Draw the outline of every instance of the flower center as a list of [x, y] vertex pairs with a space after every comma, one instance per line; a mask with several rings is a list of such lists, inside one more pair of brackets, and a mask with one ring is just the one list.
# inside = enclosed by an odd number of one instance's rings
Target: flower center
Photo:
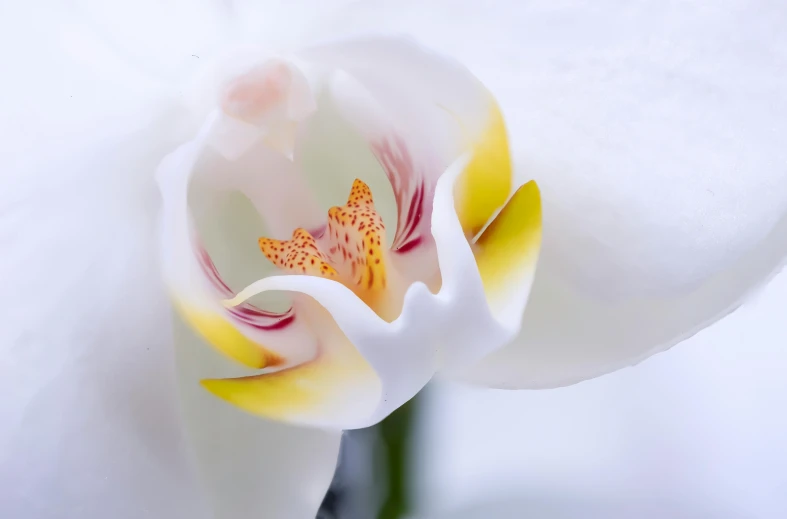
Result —
[[327, 225], [313, 234], [302, 228], [295, 229], [290, 240], [282, 241], [263, 237], [259, 239], [260, 249], [269, 260], [285, 272], [325, 277], [337, 280], [352, 290], [381, 316], [386, 312], [383, 308], [389, 298], [385, 297], [388, 280], [386, 269], [385, 228], [382, 219], [375, 209], [370, 188], [362, 180], [355, 179], [347, 203], [342, 207], [334, 206], [328, 212]]

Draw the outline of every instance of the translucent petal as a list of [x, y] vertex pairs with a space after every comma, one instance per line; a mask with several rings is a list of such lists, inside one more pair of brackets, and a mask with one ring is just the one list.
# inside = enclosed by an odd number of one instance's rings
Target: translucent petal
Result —
[[[521, 338], [512, 347], [496, 354], [470, 375], [474, 380], [502, 387], [547, 387], [571, 383], [633, 364], [684, 339], [728, 313], [783, 266], [787, 249], [787, 178], [783, 168], [787, 155], [779, 137], [786, 132], [787, 108], [783, 94], [787, 59], [784, 34], [776, 21], [786, 16], [783, 5], [756, 6], [734, 1], [663, 11], [663, 3], [653, 0], [625, 9], [612, 1], [556, 6], [549, 2], [509, 5], [501, 2], [481, 11], [473, 1], [423, 3], [408, 0], [370, 2], [337, 17], [334, 34], [377, 30], [406, 31], [437, 50], [451, 54], [473, 70], [496, 96], [508, 121], [516, 170], [540, 183], [544, 207], [544, 247]], [[436, 30], [434, 20], [453, 20]]]

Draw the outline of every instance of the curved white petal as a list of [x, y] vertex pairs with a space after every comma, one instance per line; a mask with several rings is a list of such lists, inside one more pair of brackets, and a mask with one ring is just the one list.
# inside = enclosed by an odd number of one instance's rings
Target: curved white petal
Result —
[[[160, 164], [157, 174], [164, 201], [161, 236], [164, 277], [178, 312], [214, 346], [238, 362], [253, 368], [277, 367], [293, 365], [311, 358], [316, 354], [317, 344], [307, 324], [291, 310], [283, 312], [272, 312], [247, 305], [243, 307], [229, 310], [223, 307], [219, 301], [234, 294], [216, 269], [203, 244], [199, 241], [189, 203], [189, 198], [193, 175], [199, 174], [200, 165], [207, 161], [206, 182], [213, 181], [212, 190], [221, 192], [234, 190], [252, 191], [261, 183], [247, 180], [258, 171], [262, 180], [271, 177], [271, 186], [292, 177], [291, 164], [285, 157], [261, 147], [247, 152], [250, 162], [237, 161], [210, 164], [211, 149], [207, 146], [215, 132], [221, 131], [220, 121], [225, 116], [214, 114], [195, 140], [181, 146]], [[277, 203], [273, 198], [264, 197], [271, 203]], [[222, 160], [214, 153], [214, 160]]]
[[175, 351], [178, 369], [178, 386], [186, 434], [196, 457], [197, 474], [206, 494], [206, 500], [216, 517], [272, 517], [284, 519], [302, 519], [314, 517], [332, 480], [336, 465], [342, 432], [338, 430], [330, 431], [286, 425], [247, 414], [215, 398], [194, 382], [200, 378], [236, 375], [238, 368], [214, 351], [179, 320], [175, 325]]
[[531, 293], [531, 301], [525, 313], [521, 335], [509, 346], [493, 354], [465, 374], [467, 379], [474, 382], [505, 388], [542, 388], [566, 385], [635, 364], [684, 340], [733, 311], [776, 273], [787, 255], [787, 217], [757, 246], [726, 270], [709, 278], [696, 290], [670, 298], [656, 298], [619, 302], [588, 298], [556, 276], [548, 266], [549, 256], [541, 257], [539, 272]]
[[[508, 119], [517, 171], [537, 180], [542, 189], [544, 208], [544, 250], [520, 339], [468, 375], [477, 381], [503, 387], [548, 387], [571, 383], [635, 363], [686, 338], [731, 311], [785, 263], [787, 194], [786, 152], [779, 136], [787, 132], [787, 106], [784, 102], [785, 37], [775, 21], [785, 17], [783, 4], [759, 5], [733, 0], [711, 5], [686, 5], [665, 12], [662, 2], [648, 1], [623, 9], [614, 1], [556, 6], [547, 1], [516, 5], [498, 1], [481, 10], [475, 2], [420, 2], [408, 0], [371, 2], [336, 18], [333, 35], [381, 29], [408, 32], [434, 48], [454, 56], [474, 70], [497, 97]], [[435, 19], [453, 21], [435, 29]]]

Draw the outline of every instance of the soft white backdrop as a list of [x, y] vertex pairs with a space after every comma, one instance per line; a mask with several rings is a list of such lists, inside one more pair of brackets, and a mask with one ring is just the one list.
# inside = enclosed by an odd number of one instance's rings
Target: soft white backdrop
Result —
[[[588, 517], [593, 506], [611, 506], [631, 502], [652, 512], [654, 517], [676, 517], [682, 509], [687, 517], [742, 517], [764, 519], [787, 517], [787, 311], [787, 272], [781, 274], [748, 304], [735, 313], [681, 345], [632, 368], [574, 386], [550, 391], [511, 392], [475, 389], [452, 385], [435, 386], [426, 399], [416, 486], [421, 507], [427, 511], [453, 509], [504, 496], [520, 498], [528, 510], [539, 510], [538, 517]], [[613, 517], [643, 517], [628, 508]], [[467, 517], [484, 517], [487, 512], [478, 512]], [[577, 516], [575, 506], [586, 511]], [[597, 517], [611, 517], [604, 511]]]

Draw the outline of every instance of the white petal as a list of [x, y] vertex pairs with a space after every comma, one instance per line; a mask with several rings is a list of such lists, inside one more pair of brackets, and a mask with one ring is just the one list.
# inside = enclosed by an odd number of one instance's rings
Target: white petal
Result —
[[70, 13], [118, 53], [126, 61], [160, 81], [182, 85], [208, 61], [227, 50], [245, 44], [263, 45], [268, 50], [290, 47], [308, 38], [315, 24], [334, 11], [350, 3], [350, 0], [236, 0], [228, 1], [206, 0], [172, 0], [164, 2], [153, 0], [108, 3], [100, 0], [77, 0], [71, 5]]
[[[475, 2], [431, 2], [425, 9], [420, 1], [377, 2], [351, 11], [335, 29], [341, 33], [381, 28], [414, 33], [427, 44], [457, 57], [475, 72], [498, 98], [509, 124], [516, 168], [540, 182], [544, 206], [544, 250], [520, 340], [470, 375], [477, 381], [505, 387], [547, 387], [571, 383], [635, 363], [684, 339], [728, 313], [784, 264], [787, 247], [787, 175], [783, 172], [787, 155], [780, 136], [787, 132], [787, 106], [784, 101], [785, 38], [776, 21], [785, 17], [784, 5], [759, 6], [732, 1], [711, 5], [686, 5], [668, 12], [655, 0], [626, 9], [611, 1], [561, 7], [551, 3], [503, 4], [480, 10]], [[453, 20], [436, 31], [434, 20]]]
[[69, 6], [71, 14], [115, 51], [120, 58], [152, 77], [168, 83], [180, 83], [200, 65], [200, 61], [207, 57], [231, 35], [226, 14], [220, 3], [209, 0], [174, 0], [163, 2], [148, 0], [106, 3], [99, 0], [76, 0]]
[[88, 30], [54, 5], [33, 11], [25, 4], [7, 4], [0, 8], [0, 52], [4, 65], [0, 157], [4, 166], [0, 184], [0, 240], [5, 244], [0, 264], [0, 281], [7, 294], [0, 317], [0, 482], [3, 487], [0, 516], [53, 518], [73, 515], [86, 517], [162, 515], [204, 517], [202, 496], [193, 479], [178, 420], [171, 358], [166, 338], [168, 304], [157, 277], [153, 214], [158, 199], [152, 174], [156, 164], [177, 139], [176, 113], [147, 104], [160, 90], [121, 61]]
[[[142, 103], [126, 105], [125, 113], [116, 113], [111, 127], [82, 99], [84, 118], [71, 118], [76, 128], [95, 127], [87, 134], [68, 135], [55, 126], [49, 128], [25, 127], [28, 145], [3, 151], [4, 171], [0, 199], [0, 240], [6, 245], [0, 263], [0, 276], [6, 295], [0, 318], [0, 482], [3, 488], [0, 517], [116, 517], [153, 515], [204, 517], [202, 496], [192, 477], [178, 419], [173, 366], [168, 338], [168, 304], [157, 275], [154, 213], [158, 197], [153, 179], [154, 167], [178, 135], [172, 129], [173, 114], [147, 110]], [[20, 126], [5, 118], [2, 123], [2, 139], [16, 139]], [[129, 92], [117, 91], [121, 99]]]
[[341, 437], [341, 430], [329, 431], [292, 426], [249, 415], [215, 398], [194, 382], [201, 378], [219, 376], [233, 376], [239, 370], [225, 358], [214, 351], [181, 322], [176, 322], [175, 330], [179, 390], [183, 420], [191, 446], [196, 456], [196, 467], [209, 504], [216, 517], [272, 517], [284, 519], [301, 519], [314, 517], [332, 480], [336, 465]]
[[314, 31], [323, 24], [325, 19], [340, 9], [353, 6], [368, 0], [234, 0], [225, 4], [233, 29], [233, 36], [245, 42], [294, 47], [313, 37]]
[[686, 339], [734, 310], [775, 274], [774, 266], [783, 264], [787, 249], [787, 218], [764, 241], [725, 271], [710, 278], [698, 289], [687, 294], [670, 298], [653, 298], [619, 303], [585, 297], [555, 277], [548, 265], [548, 256], [541, 258], [541, 266], [532, 290], [530, 303], [524, 317], [522, 333], [511, 345], [485, 359], [466, 374], [468, 380], [493, 386], [509, 388], [539, 388], [566, 385], [635, 364]]
[[53, 6], [45, 10], [29, 8], [26, 4], [9, 4], [1, 6], [0, 19], [2, 53], [5, 69], [0, 108], [3, 113], [3, 144], [0, 148], [3, 157], [15, 155], [34, 157], [34, 147], [73, 144], [75, 138], [98, 134], [142, 110], [146, 104], [161, 104], [166, 101], [167, 87], [143, 74], [97, 36], [85, 22], [73, 13]]

